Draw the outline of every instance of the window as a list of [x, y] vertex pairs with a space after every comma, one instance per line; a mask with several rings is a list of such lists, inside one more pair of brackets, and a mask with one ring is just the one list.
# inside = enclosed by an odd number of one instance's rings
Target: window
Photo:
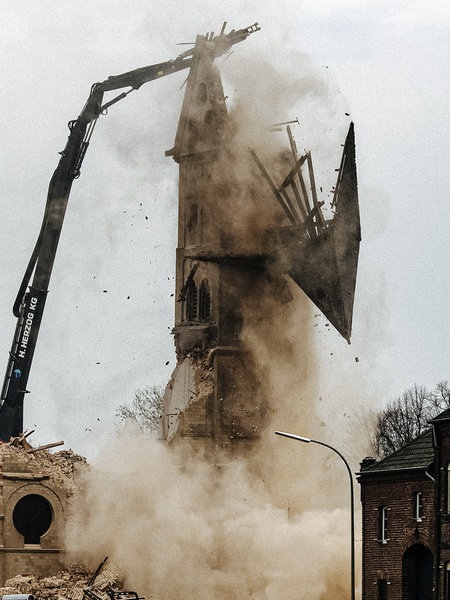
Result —
[[413, 497], [413, 518], [418, 522], [422, 522], [423, 510], [422, 493], [420, 492], [414, 492]]
[[388, 530], [388, 509], [385, 505], [379, 508], [378, 515], [379, 522], [378, 525], [379, 529], [378, 534], [378, 541], [384, 544], [386, 544], [388, 540], [387, 536]]
[[447, 513], [450, 513], [450, 463], [448, 463], [447, 466]]
[[445, 563], [445, 600], [450, 600], [450, 562]]
[[199, 295], [199, 319], [202, 321], [206, 321], [210, 319], [211, 315], [211, 297], [209, 285], [207, 279], [203, 279], [200, 286]]
[[17, 503], [13, 511], [13, 523], [18, 532], [24, 537], [24, 544], [39, 544], [41, 536], [47, 532], [52, 522], [52, 509], [50, 504], [43, 496], [36, 494], [30, 494], [21, 498]]
[[377, 581], [378, 595], [378, 600], [387, 600], [388, 596], [388, 583], [386, 579], [378, 579]]
[[188, 284], [186, 292], [186, 320], [191, 321], [196, 320], [197, 316], [197, 289], [193, 280], [191, 279]]

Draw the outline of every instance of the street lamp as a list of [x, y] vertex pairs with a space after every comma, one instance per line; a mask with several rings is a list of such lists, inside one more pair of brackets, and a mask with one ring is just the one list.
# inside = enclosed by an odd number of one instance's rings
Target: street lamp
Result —
[[276, 431], [275, 434], [306, 443], [314, 443], [328, 448], [337, 454], [341, 458], [345, 465], [348, 472], [350, 483], [351, 514], [351, 600], [355, 600], [355, 545], [354, 534], [355, 530], [354, 519], [354, 490], [352, 473], [349, 464], [342, 454], [335, 448], [323, 442], [312, 439], [289, 433], [278, 431]]

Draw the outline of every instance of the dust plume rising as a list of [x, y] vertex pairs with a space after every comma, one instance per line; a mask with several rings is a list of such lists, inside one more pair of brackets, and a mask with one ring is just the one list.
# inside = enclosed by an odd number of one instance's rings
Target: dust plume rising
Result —
[[[292, 118], [299, 109], [305, 116], [298, 127], [292, 126], [301, 153], [300, 142], [306, 142], [309, 150], [311, 142], [333, 178], [325, 183], [330, 187], [336, 176], [344, 133], [339, 139], [340, 131], [347, 126], [336, 117], [336, 107], [333, 101], [332, 84], [319, 74], [305, 55], [293, 52], [285, 67], [291, 69], [289, 73], [281, 72], [261, 57], [252, 57], [253, 70], [243, 72], [239, 69], [230, 74], [240, 97], [232, 101], [225, 135], [226, 144], [212, 172], [211, 184], [218, 191], [209, 197], [214, 204], [211, 211], [220, 225], [219, 233], [227, 231], [228, 250], [237, 254], [262, 254], [270, 257], [278, 252], [267, 235], [269, 229], [289, 224], [272, 191], [256, 166], [248, 149], [254, 150], [267, 167], [274, 182], [281, 184], [294, 163], [285, 126], [273, 127], [274, 121]], [[290, 504], [302, 510], [309, 505], [305, 498], [314, 498], [314, 507], [330, 507], [330, 496], [322, 494], [324, 475], [329, 486], [337, 491], [348, 490], [340, 472], [326, 464], [322, 474], [310, 470], [311, 460], [305, 458], [300, 479], [295, 457], [306, 455], [303, 448], [280, 449], [272, 442], [273, 430], [286, 428], [309, 437], [323, 438], [323, 428], [333, 420], [319, 417], [317, 409], [320, 376], [316, 342], [312, 339], [313, 309], [311, 302], [275, 262], [268, 260], [267, 277], [253, 284], [242, 305], [243, 328], [240, 341], [253, 358], [262, 392], [268, 403], [269, 421], [262, 435], [260, 455], [257, 450], [252, 459], [252, 468], [271, 476], [266, 478], [276, 504], [285, 501], [286, 485], [298, 480]], [[327, 201], [320, 186], [319, 199]], [[217, 197], [222, 199], [219, 207], [216, 201]]]
[[78, 514], [69, 525], [67, 550], [75, 556], [88, 557], [93, 568], [106, 555], [126, 574], [125, 586], [148, 598], [176, 600], [181, 597], [203, 600], [236, 600], [242, 598], [273, 600], [307, 597], [313, 600], [341, 600], [349, 591], [349, 517], [346, 481], [342, 482], [341, 466], [326, 453], [311, 454], [312, 447], [276, 437], [272, 430], [287, 427], [293, 432], [312, 434], [320, 428], [315, 409], [315, 391], [318, 375], [307, 332], [311, 311], [309, 304], [296, 287], [291, 286], [292, 302], [281, 303], [270, 294], [259, 296], [255, 306], [249, 306], [244, 321], [243, 342], [255, 358], [265, 392], [271, 399], [270, 422], [253, 450], [238, 457], [216, 456], [214, 461], [183, 443], [167, 445], [132, 430], [122, 432], [98, 458], [95, 465], [84, 477]]
[[[269, 398], [269, 421], [254, 449], [241, 455], [205, 457], [184, 443], [167, 445], [130, 430], [113, 439], [97, 459], [95, 466], [84, 475], [79, 511], [68, 527], [67, 549], [72, 554], [90, 558], [93, 566], [107, 555], [126, 573], [126, 587], [155, 600], [177, 600], [181, 597], [202, 600], [235, 600], [243, 598], [258, 600], [286, 600], [303, 597], [313, 600], [339, 600], [347, 594], [350, 582], [348, 484], [332, 456], [312, 452], [311, 447], [274, 437], [274, 429], [284, 429], [310, 437], [319, 433], [322, 426], [316, 408], [319, 373], [310, 335], [312, 307], [302, 292], [285, 276], [279, 275], [276, 285], [261, 285], [248, 299], [243, 315], [242, 343], [254, 358], [265, 397]], [[266, 79], [253, 80], [256, 104], [235, 103], [231, 111], [230, 143], [220, 159], [210, 184], [219, 188], [217, 196], [222, 199], [220, 226], [230, 232], [230, 254], [236, 249], [247, 254], [260, 252], [267, 225], [282, 223], [278, 207], [261, 180], [256, 181], [248, 147], [254, 148], [271, 167], [272, 175], [286, 176], [281, 141], [269, 133], [268, 107], [276, 107], [276, 120], [282, 121], [297, 86], [294, 80], [283, 86], [278, 78], [269, 93]], [[320, 80], [302, 80], [303, 97], [318, 101], [325, 93]], [[324, 127], [317, 125], [316, 140]], [[246, 80], [245, 87], [250, 88], [253, 82]]]
[[76, 522], [72, 522], [68, 540], [68, 549], [89, 557], [93, 565], [107, 554], [126, 575], [126, 587], [137, 591], [148, 598], [171, 600], [181, 598], [196, 598], [200, 600], [249, 598], [269, 600], [298, 597], [300, 590], [304, 597], [338, 599], [344, 596], [347, 585], [347, 573], [341, 570], [348, 550], [347, 538], [342, 535], [342, 523], [348, 517], [340, 508], [329, 511], [311, 509], [295, 514], [286, 507], [275, 506], [263, 480], [253, 475], [244, 458], [216, 466], [180, 451], [129, 431], [100, 456], [97, 467], [85, 476], [84, 508]]

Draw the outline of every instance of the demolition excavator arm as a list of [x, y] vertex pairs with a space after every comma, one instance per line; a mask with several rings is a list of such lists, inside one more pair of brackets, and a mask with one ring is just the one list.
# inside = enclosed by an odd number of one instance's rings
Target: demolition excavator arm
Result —
[[[12, 309], [17, 321], [1, 394], [0, 409], [0, 440], [7, 441], [13, 436], [18, 436], [23, 430], [23, 398], [28, 392], [26, 388], [45, 304], [51, 274], [73, 180], [79, 177], [82, 164], [98, 117], [106, 113], [108, 108], [148, 82], [190, 67], [192, 60], [193, 49], [189, 49], [173, 60], [133, 70], [107, 79], [92, 86], [89, 97], [78, 118], [69, 122], [69, 136], [61, 157], [50, 181], [42, 226]], [[225, 23], [219, 35], [206, 34], [216, 57], [228, 52], [233, 45], [245, 39], [259, 28], [257, 24], [225, 34]], [[104, 93], [126, 87], [130, 88], [104, 104]]]

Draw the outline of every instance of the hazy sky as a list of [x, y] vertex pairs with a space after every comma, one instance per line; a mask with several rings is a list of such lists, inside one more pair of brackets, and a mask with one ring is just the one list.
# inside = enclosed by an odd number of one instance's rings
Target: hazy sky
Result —
[[[311, 338], [322, 359], [317, 395], [340, 404], [380, 406], [415, 383], [431, 387], [448, 376], [449, 295], [449, 188], [450, 9], [447, 2], [336, 0], [308, 2], [285, 0], [271, 5], [250, 0], [173, 2], [81, 0], [20, 0], [2, 4], [1, 36], [2, 82], [0, 245], [0, 345], [5, 370], [15, 323], [11, 307], [40, 227], [49, 181], [68, 136], [67, 122], [79, 115], [93, 83], [115, 74], [176, 57], [197, 34], [220, 29], [223, 22], [236, 29], [258, 22], [262, 30], [234, 48], [230, 59], [217, 61], [224, 73], [225, 93], [233, 99], [259, 90], [258, 85], [276, 79], [292, 100], [306, 64], [321, 95], [315, 97], [298, 88], [298, 104], [274, 106], [273, 122], [299, 117], [298, 143], [316, 152], [318, 173], [335, 175], [349, 114], [355, 125], [363, 242], [361, 250], [351, 347], [327, 327], [322, 317], [311, 322]], [[33, 392], [26, 397], [25, 427], [37, 427], [33, 444], [62, 440], [77, 452], [92, 455], [114, 430], [115, 407], [131, 399], [136, 388], [166, 382], [175, 364], [172, 338], [177, 206], [177, 165], [163, 153], [173, 145], [186, 72], [144, 85], [100, 118], [79, 179], [74, 183], [28, 387]]]

